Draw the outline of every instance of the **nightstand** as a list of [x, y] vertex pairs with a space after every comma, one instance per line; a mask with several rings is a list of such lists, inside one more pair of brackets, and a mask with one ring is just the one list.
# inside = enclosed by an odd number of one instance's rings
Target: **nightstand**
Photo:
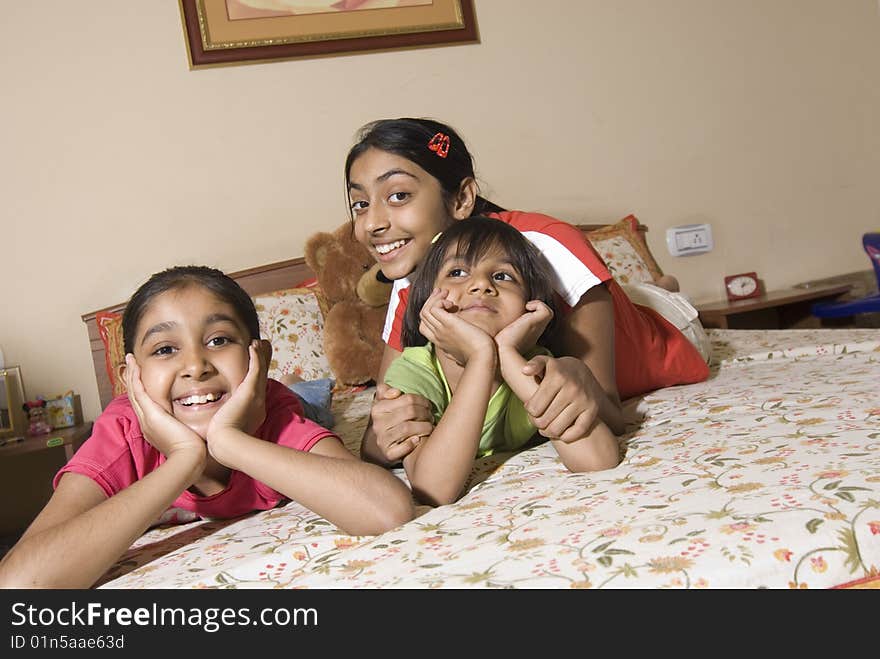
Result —
[[796, 287], [768, 292], [755, 298], [733, 301], [718, 301], [695, 304], [701, 322], [705, 328], [738, 329], [772, 329], [815, 328], [821, 326], [819, 319], [812, 316], [810, 312], [811, 305], [815, 302], [833, 300], [840, 298], [852, 289], [851, 283], [825, 286]]
[[53, 493], [52, 480], [57, 472], [91, 434], [92, 426], [90, 422], [73, 427], [55, 430], [47, 434], [34, 436], [28, 435], [22, 440], [0, 446], [0, 500], [6, 502], [0, 513], [0, 535], [14, 535], [22, 532], [38, 514]]

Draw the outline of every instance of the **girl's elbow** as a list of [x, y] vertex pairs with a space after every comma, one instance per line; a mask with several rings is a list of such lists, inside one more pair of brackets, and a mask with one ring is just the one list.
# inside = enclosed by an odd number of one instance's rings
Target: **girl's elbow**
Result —
[[349, 535], [356, 536], [376, 536], [395, 529], [412, 520], [415, 514], [414, 507], [410, 498], [405, 501], [398, 502], [393, 505], [384, 505], [376, 508], [371, 515], [365, 516], [354, 524], [341, 526], [340, 530]]
[[[582, 473], [602, 471], [615, 468], [620, 464], [621, 458], [617, 442], [615, 441], [599, 442], [599, 446], [582, 445], [572, 450], [567, 447], [560, 447], [559, 454], [563, 464], [571, 473]], [[588, 439], [582, 439], [577, 443], [588, 442], [596, 444]]]
[[451, 504], [457, 501], [460, 497], [460, 493], [451, 491], [447, 488], [441, 487], [425, 487], [414, 481], [412, 484], [414, 493], [419, 502], [435, 507]]
[[376, 528], [373, 534], [377, 535], [394, 529], [412, 520], [415, 516], [415, 509], [411, 492], [406, 485], [395, 477], [396, 483], [394, 496], [388, 498], [381, 507], [377, 510], [376, 519], [374, 523]]
[[384, 514], [380, 515], [377, 521], [376, 535], [395, 529], [412, 520], [415, 515], [415, 509], [411, 497], [407, 495], [407, 499], [394, 506], [386, 508]]
[[434, 507], [451, 504], [457, 501], [463, 494], [463, 484], [445, 476], [439, 476], [429, 469], [423, 468], [415, 461], [406, 466], [407, 475], [413, 494], [418, 502]]
[[585, 473], [601, 471], [612, 469], [618, 466], [621, 460], [617, 459], [603, 458], [592, 459], [568, 458], [562, 460], [565, 467], [572, 473]]

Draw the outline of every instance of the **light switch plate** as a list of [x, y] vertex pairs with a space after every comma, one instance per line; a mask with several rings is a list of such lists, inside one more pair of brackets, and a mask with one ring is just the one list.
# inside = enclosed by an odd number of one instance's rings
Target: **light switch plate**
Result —
[[687, 256], [709, 252], [714, 248], [710, 224], [688, 224], [667, 228], [666, 236], [667, 248], [672, 256]]

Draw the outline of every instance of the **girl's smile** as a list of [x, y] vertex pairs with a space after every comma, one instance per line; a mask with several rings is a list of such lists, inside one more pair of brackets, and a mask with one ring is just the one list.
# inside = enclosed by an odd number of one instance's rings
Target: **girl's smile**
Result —
[[180, 418], [194, 417], [199, 414], [208, 413], [212, 416], [215, 411], [221, 407], [227, 397], [228, 392], [215, 390], [206, 391], [203, 389], [193, 391], [173, 400], [173, 413], [175, 417]]

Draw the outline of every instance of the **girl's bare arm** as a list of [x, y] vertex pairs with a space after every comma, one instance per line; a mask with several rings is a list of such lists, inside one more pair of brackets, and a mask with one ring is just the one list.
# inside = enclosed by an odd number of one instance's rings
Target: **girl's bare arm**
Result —
[[228, 467], [244, 472], [311, 510], [350, 535], [375, 535], [396, 527], [412, 519], [414, 513], [410, 491], [402, 481], [382, 467], [361, 461], [351, 454], [335, 436], [328, 436], [318, 442], [308, 453], [256, 438], [236, 428], [226, 427], [210, 434], [209, 447], [212, 457]]
[[[619, 463], [619, 452], [617, 438], [605, 422], [598, 418], [585, 435], [572, 441], [554, 439], [553, 443], [563, 463], [569, 471], [576, 472], [596, 471], [612, 468]], [[499, 356], [502, 376], [515, 395], [522, 401], [528, 400], [538, 391], [538, 384], [534, 377], [523, 374], [522, 370], [527, 362], [512, 345], [499, 346]]]
[[401, 481], [381, 467], [360, 461], [348, 452], [336, 436], [322, 438], [308, 453], [257, 438], [250, 434], [255, 420], [265, 418], [265, 396], [270, 347], [256, 340], [249, 348], [249, 362], [248, 371], [243, 381], [212, 419], [207, 432], [208, 452], [221, 464], [247, 474], [313, 511], [352, 535], [378, 534], [412, 519], [413, 510], [409, 491]]
[[434, 506], [454, 502], [458, 498], [471, 471], [478, 448], [488, 405], [492, 393], [497, 362], [494, 350], [487, 350], [472, 356], [467, 362], [451, 401], [433, 432], [426, 438], [421, 440], [415, 450], [404, 458], [404, 465], [414, 493], [418, 499]]
[[131, 545], [173, 502], [200, 475], [204, 465], [205, 448], [199, 451], [177, 451], [154, 471], [108, 499], [97, 483], [78, 473], [64, 473], [50, 500], [13, 548], [0, 563], [0, 586], [10, 588], [87, 588], [94, 584]]
[[625, 427], [621, 404], [616, 384], [614, 356], [614, 322], [612, 296], [605, 286], [595, 286], [584, 295], [560, 328], [555, 352], [563, 356], [553, 357], [539, 356], [531, 359], [523, 369], [523, 374], [540, 378], [538, 390], [531, 398], [525, 401], [527, 410], [544, 436], [570, 441], [586, 436], [597, 419], [603, 421], [614, 434], [621, 434]]
[[459, 316], [454, 304], [447, 299], [447, 291], [436, 287], [421, 309], [419, 331], [432, 345], [453, 395], [434, 431], [419, 442], [417, 448], [404, 459], [404, 466], [414, 492], [418, 498], [432, 505], [440, 505], [453, 502], [458, 498], [472, 468], [479, 444], [488, 404], [496, 384], [497, 350], [494, 339], [484, 330]]

